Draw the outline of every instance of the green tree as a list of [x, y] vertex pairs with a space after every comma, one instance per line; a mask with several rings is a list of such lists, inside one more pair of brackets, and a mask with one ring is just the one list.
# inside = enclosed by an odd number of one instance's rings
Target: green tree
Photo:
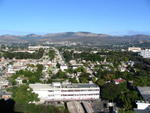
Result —
[[134, 108], [135, 106], [135, 101], [140, 99], [140, 97], [139, 97], [137, 92], [135, 91], [128, 91], [126, 92], [122, 92], [120, 96], [119, 97], [119, 101], [121, 102], [122, 106], [125, 110], [130, 110]]
[[54, 59], [56, 54], [54, 50], [50, 49], [52, 50], [49, 50], [48, 55], [51, 61], [52, 60]]
[[31, 92], [33, 91], [26, 85], [22, 85], [18, 87], [14, 87], [8, 90], [13, 93], [12, 96], [12, 98], [18, 103], [23, 104], [27, 104], [30, 103], [28, 102], [39, 101], [38, 96], [37, 94]]
[[101, 79], [98, 79], [96, 82], [96, 84], [100, 86], [100, 87], [104, 85], [105, 84], [105, 80]]
[[70, 78], [69, 81], [72, 83], [78, 83], [78, 82], [75, 77], [74, 78]]
[[57, 75], [53, 75], [52, 79], [66, 79], [67, 77], [66, 73], [60, 70], [55, 74]]
[[81, 83], [88, 83], [89, 81], [89, 75], [91, 74], [82, 72], [79, 77], [80, 84]]
[[105, 99], [112, 101], [115, 101], [122, 92], [127, 91], [127, 88], [126, 83], [121, 83], [123, 84], [116, 85], [112, 83], [108, 83], [104, 85], [103, 84], [102, 91], [102, 98]]

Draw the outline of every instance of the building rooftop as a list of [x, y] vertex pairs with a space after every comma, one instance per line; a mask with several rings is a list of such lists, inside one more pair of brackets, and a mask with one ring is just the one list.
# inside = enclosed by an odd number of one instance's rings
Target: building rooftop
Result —
[[141, 94], [149, 94], [150, 96], [150, 87], [138, 87], [138, 91], [139, 90]]
[[29, 84], [30, 88], [34, 89], [39, 90], [41, 89], [46, 90], [51, 88], [51, 85], [49, 84], [43, 84], [37, 83], [35, 84]]
[[80, 83], [78, 84], [69, 84], [63, 85], [63, 87], [70, 88], [94, 88], [99, 87], [97, 85], [93, 84], [86, 84], [82, 83], [84, 84]]
[[5, 95], [12, 95], [12, 93], [11, 92], [1, 91], [0, 92], [0, 96]]
[[76, 84], [66, 83], [63, 83], [55, 82], [51, 84], [39, 84], [41, 83], [33, 84], [28, 85], [33, 89], [40, 90], [40, 89], [45, 90], [52, 88], [97, 88], [98, 86], [94, 84], [80, 83]]
[[141, 95], [145, 101], [150, 101], [150, 87], [138, 87], [138, 89]]
[[150, 106], [145, 109], [143, 110], [134, 109], [134, 112], [137, 113], [150, 113]]

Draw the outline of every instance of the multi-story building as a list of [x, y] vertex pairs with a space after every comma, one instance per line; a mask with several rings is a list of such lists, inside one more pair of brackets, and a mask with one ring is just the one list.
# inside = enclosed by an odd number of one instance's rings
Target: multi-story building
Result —
[[31, 50], [39, 50], [40, 48], [45, 49], [49, 49], [49, 46], [42, 46], [38, 45], [40, 46], [29, 46], [28, 49]]
[[63, 101], [80, 100], [94, 100], [99, 99], [100, 92], [100, 88], [96, 85], [92, 83], [86, 84], [81, 83], [77, 84], [65, 83], [60, 83], [54, 82], [56, 83], [48, 84], [29, 84], [30, 88], [32, 88], [34, 93], [38, 94], [38, 98], [39, 97], [41, 101]]
[[141, 48], [139, 47], [130, 47], [129, 46], [128, 51], [135, 52], [140, 52], [141, 50]]
[[144, 49], [146, 50], [141, 50], [140, 55], [144, 58], [150, 58], [150, 49]]
[[137, 88], [139, 93], [143, 99], [144, 100], [139, 100], [136, 102], [137, 106], [137, 107], [138, 108], [134, 109], [135, 113], [150, 113], [150, 87], [139, 87]]

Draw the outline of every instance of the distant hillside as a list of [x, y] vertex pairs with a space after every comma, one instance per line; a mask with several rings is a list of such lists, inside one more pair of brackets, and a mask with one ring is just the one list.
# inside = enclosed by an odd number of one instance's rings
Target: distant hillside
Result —
[[130, 43], [137, 43], [150, 42], [150, 36], [146, 35], [141, 35], [123, 36], [113, 36], [105, 34], [98, 34], [87, 32], [66, 32], [62, 33], [52, 33], [44, 35], [40, 35], [32, 34], [22, 36], [6, 35], [1, 35], [0, 38], [0, 43], [3, 44], [21, 43], [28, 43], [33, 42], [42, 43], [47, 41], [52, 42], [70, 41], [71, 42], [79, 42], [86, 45], [86, 44], [97, 45], [108, 45], [113, 44]]

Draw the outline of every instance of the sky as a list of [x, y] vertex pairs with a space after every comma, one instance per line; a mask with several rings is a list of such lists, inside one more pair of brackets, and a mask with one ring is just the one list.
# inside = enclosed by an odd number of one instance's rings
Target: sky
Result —
[[34, 33], [37, 34], [55, 33], [62, 32], [76, 32], [81, 31], [97, 33], [110, 34], [114, 35], [139, 34], [150, 34], [150, 0], [0, 0], [0, 35], [6, 34], [10, 34], [21, 35]]

